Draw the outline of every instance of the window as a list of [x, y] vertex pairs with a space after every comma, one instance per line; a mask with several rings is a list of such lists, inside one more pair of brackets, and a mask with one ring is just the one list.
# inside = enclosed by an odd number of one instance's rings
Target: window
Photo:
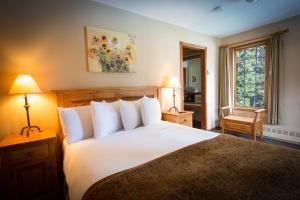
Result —
[[263, 108], [265, 105], [265, 88], [266, 90], [265, 83], [266, 59], [266, 52], [267, 48], [266, 44], [261, 44], [253, 46], [247, 47], [234, 49], [234, 72], [235, 72], [233, 84], [234, 84], [234, 100], [235, 106], [240, 107], [248, 107]]

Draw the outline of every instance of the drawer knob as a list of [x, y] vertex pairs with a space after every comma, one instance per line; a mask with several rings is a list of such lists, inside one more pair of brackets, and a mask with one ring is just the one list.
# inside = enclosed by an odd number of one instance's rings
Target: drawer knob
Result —
[[28, 156], [26, 157], [31, 157], [32, 155], [31, 151], [30, 153], [29, 151], [26, 155]]

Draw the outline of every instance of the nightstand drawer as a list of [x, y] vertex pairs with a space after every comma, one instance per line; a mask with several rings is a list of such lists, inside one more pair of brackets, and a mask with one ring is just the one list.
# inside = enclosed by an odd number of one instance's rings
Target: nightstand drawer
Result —
[[181, 122], [183, 123], [179, 123], [179, 124], [191, 127], [193, 126], [192, 122]]
[[48, 143], [44, 144], [37, 145], [33, 147], [22, 148], [10, 151], [10, 163], [12, 164], [29, 161], [36, 160], [49, 157], [49, 152]]
[[190, 126], [192, 127], [192, 121], [185, 121], [178, 123], [178, 124]]
[[177, 123], [182, 124], [188, 123], [192, 122], [192, 117], [190, 116], [184, 116], [182, 117], [178, 117], [177, 119]]
[[188, 126], [193, 127], [193, 112], [187, 111], [183, 111], [185, 112], [163, 112], [162, 118], [163, 120]]

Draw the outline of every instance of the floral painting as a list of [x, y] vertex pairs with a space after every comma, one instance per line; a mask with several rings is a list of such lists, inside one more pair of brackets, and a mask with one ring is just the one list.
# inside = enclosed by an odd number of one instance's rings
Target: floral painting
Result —
[[107, 72], [126, 73], [135, 72], [136, 62], [136, 53], [135, 36], [130, 34], [116, 32], [97, 28], [87, 27], [86, 30], [87, 47], [87, 51], [88, 71], [93, 72]]
[[197, 81], [197, 79], [195, 75], [192, 75], [191, 77], [191, 81], [192, 83], [196, 83]]

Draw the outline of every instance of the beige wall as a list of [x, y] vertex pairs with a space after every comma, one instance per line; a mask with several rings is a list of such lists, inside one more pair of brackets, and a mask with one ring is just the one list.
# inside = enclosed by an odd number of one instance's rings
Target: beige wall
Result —
[[[215, 127], [217, 105], [217, 69], [218, 39], [144, 17], [93, 2], [87, 1], [35, 1], [31, 0], [21, 1], [10, 0], [8, 4], [2, 1], [0, 8], [0, 82], [0, 137], [6, 134], [18, 132], [25, 123], [25, 113], [22, 106], [23, 102], [21, 98], [7, 93], [16, 75], [20, 73], [31, 73], [45, 93], [41, 95], [35, 95], [30, 99], [32, 123], [39, 125], [42, 129], [57, 127], [56, 106], [55, 97], [51, 94], [51, 90], [114, 86], [136, 86], [161, 85], [165, 76], [179, 76], [179, 42], [182, 41], [208, 47], [207, 66], [209, 73], [207, 78], [208, 128]], [[117, 74], [91, 73], [87, 72], [86, 67], [84, 32], [84, 26], [92, 26], [122, 32], [135, 34], [137, 39], [137, 72], [128, 74]], [[168, 100], [164, 102], [164, 107], [171, 102]]]
[[250, 39], [266, 35], [280, 30], [289, 29], [288, 33], [284, 35], [284, 65], [280, 72], [280, 86], [279, 111], [279, 115], [280, 125], [287, 128], [291, 129], [300, 130], [300, 66], [300, 58], [299, 54], [300, 50], [300, 15], [292, 18], [249, 31], [225, 38], [221, 40], [222, 45], [234, 43]]

